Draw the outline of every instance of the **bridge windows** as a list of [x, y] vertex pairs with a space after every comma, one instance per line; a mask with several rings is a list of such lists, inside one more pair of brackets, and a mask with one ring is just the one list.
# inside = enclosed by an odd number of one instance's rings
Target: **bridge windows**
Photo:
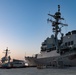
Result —
[[75, 44], [73, 43], [75, 42], [71, 41], [71, 45]]
[[74, 44], [74, 41], [68, 41], [70, 42], [65, 42], [65, 46], [69, 46]]
[[68, 46], [70, 46], [70, 42], [68, 42]]

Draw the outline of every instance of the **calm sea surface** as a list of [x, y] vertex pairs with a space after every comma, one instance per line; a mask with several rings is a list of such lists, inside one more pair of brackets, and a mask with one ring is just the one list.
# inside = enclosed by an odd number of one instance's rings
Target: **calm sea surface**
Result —
[[42, 69], [32, 68], [28, 68], [14, 69], [0, 69], [0, 75], [76, 75], [76, 67], [72, 67], [72, 68], [58, 69], [53, 68], [47, 69]]

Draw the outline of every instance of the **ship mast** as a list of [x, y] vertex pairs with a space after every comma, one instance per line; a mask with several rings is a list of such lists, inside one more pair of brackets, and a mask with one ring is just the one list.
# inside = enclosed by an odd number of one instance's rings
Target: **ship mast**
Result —
[[5, 51], [6, 52], [2, 52], [6, 54], [4, 55], [6, 56], [2, 57], [1, 62], [3, 63], [7, 61], [10, 62], [11, 58], [12, 57], [8, 56], [8, 54], [10, 50], [8, 50], [8, 46]]
[[8, 46], [5, 51], [6, 52], [2, 52], [5, 53], [5, 57], [7, 57], [10, 50], [8, 50]]
[[[48, 19], [48, 21], [50, 21], [52, 23], [53, 31], [55, 34], [55, 44], [57, 52], [59, 53], [59, 44], [58, 39], [58, 35], [60, 32], [63, 37], [63, 34], [61, 33], [61, 29], [63, 26], [67, 26], [67, 24], [64, 24], [60, 22], [60, 20], [64, 20], [65, 19], [61, 17], [60, 6], [59, 4], [58, 6], [58, 10], [54, 15], [48, 14], [50, 16], [54, 18], [54, 20]], [[60, 24], [61, 26], [62, 27], [59, 26]]]

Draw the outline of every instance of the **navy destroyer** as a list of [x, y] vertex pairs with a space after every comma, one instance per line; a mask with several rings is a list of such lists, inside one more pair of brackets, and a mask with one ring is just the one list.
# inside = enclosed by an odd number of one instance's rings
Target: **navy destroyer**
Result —
[[5, 56], [1, 58], [1, 62], [0, 67], [3, 68], [21, 68], [25, 67], [25, 61], [17, 59], [11, 59], [11, 57], [7, 55], [11, 52], [8, 52], [11, 50], [8, 50], [8, 46], [5, 51], [6, 52], [2, 52], [5, 53]]
[[11, 67], [10, 60], [11, 62], [11, 57], [7, 55], [9, 54], [7, 53], [11, 53], [9, 51], [11, 50], [8, 50], [8, 46], [5, 51], [6, 52], [2, 52], [5, 53], [5, 56], [1, 58], [1, 67], [6, 68], [7, 67]]
[[[61, 22], [61, 20], [63, 20], [65, 19], [61, 17], [60, 6], [59, 4], [58, 6], [58, 10], [54, 15], [48, 14], [50, 16], [54, 19], [52, 20], [53, 19], [48, 19], [46, 20], [52, 23], [52, 27], [53, 27], [52, 29], [54, 34], [50, 36], [52, 37], [48, 38], [45, 40], [44, 41], [42, 44], [40, 54], [37, 54], [33, 57], [25, 56], [25, 60], [27, 61], [29, 66], [36, 66], [40, 65], [53, 66], [59, 67], [66, 66], [76, 66], [76, 30], [70, 31], [68, 33], [64, 34], [60, 31], [62, 31], [62, 27], [67, 26], [68, 26], [68, 25]], [[58, 38], [59, 36], [58, 37], [59, 33], [61, 35], [60, 38]]]

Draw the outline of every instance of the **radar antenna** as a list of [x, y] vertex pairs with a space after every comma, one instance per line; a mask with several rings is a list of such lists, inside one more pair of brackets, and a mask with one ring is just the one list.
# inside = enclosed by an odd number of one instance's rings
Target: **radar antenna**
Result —
[[2, 53], [5, 53], [5, 57], [7, 57], [9, 55], [7, 54], [11, 52], [9, 52], [10, 50], [9, 51], [7, 46], [6, 50], [3, 51], [6, 51]]
[[[63, 20], [65, 19], [61, 17], [60, 6], [59, 4], [58, 6], [58, 10], [54, 15], [48, 14], [50, 16], [54, 18], [54, 20], [52, 20], [48, 18], [47, 21], [51, 22], [52, 24], [53, 29], [52, 29], [55, 34], [55, 44], [57, 52], [59, 53], [59, 46], [58, 41], [58, 37], [57, 37], [60, 32], [61, 34], [61, 28], [64, 26], [69, 26], [66, 24], [61, 23], [60, 19], [61, 20]], [[61, 27], [60, 28], [60, 26], [61, 26]]]

